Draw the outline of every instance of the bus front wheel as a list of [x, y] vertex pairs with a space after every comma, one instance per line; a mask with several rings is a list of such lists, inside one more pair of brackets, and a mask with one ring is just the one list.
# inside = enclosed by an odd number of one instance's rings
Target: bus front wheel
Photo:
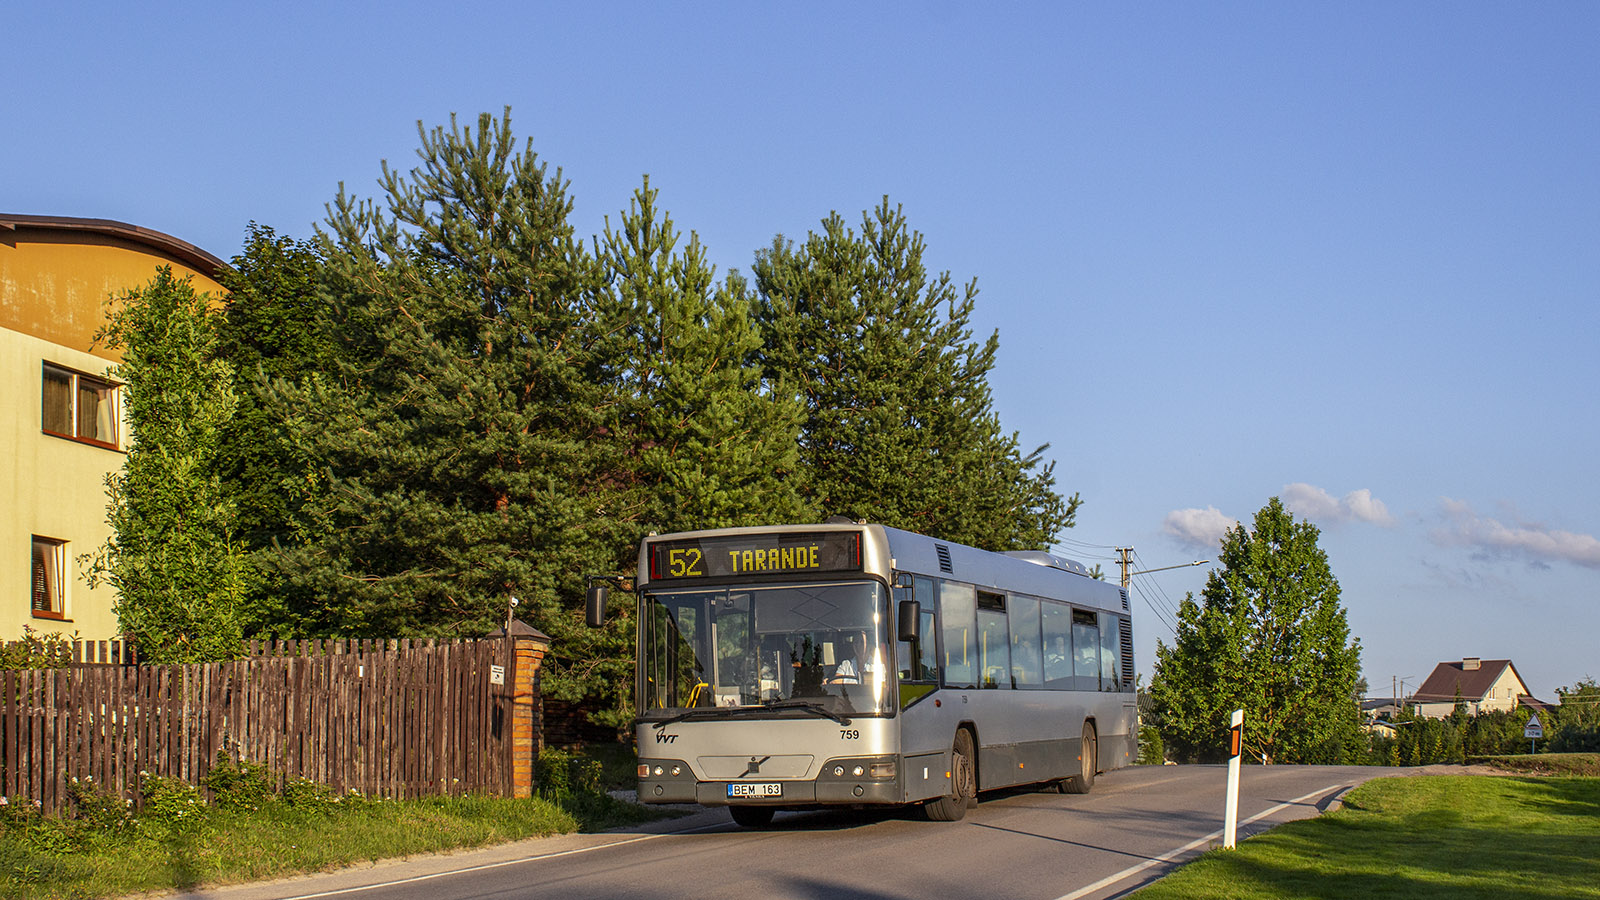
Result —
[[1094, 725], [1086, 721], [1083, 726], [1082, 738], [1080, 746], [1080, 773], [1066, 779], [1062, 785], [1063, 792], [1073, 794], [1086, 794], [1090, 792], [1093, 785], [1097, 767], [1097, 739]]
[[975, 750], [970, 732], [963, 728], [957, 731], [952, 749], [951, 768], [952, 795], [928, 801], [924, 807], [924, 812], [929, 821], [957, 821], [963, 818], [968, 807], [976, 805], [976, 785]]

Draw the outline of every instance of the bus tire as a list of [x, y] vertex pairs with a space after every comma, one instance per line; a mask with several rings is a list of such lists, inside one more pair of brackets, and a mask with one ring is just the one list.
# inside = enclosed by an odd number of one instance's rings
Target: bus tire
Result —
[[929, 801], [924, 805], [924, 814], [931, 821], [958, 821], [963, 818], [969, 806], [976, 806], [976, 783], [975, 750], [970, 732], [963, 727], [957, 731], [952, 749], [951, 770], [952, 794]]
[[770, 825], [776, 811], [771, 807], [734, 805], [729, 807], [731, 817], [736, 824], [746, 828], [761, 829]]
[[1088, 721], [1083, 724], [1082, 740], [1080, 746], [1080, 774], [1069, 777], [1062, 784], [1062, 792], [1072, 794], [1088, 794], [1092, 789], [1097, 767], [1097, 740], [1094, 725]]

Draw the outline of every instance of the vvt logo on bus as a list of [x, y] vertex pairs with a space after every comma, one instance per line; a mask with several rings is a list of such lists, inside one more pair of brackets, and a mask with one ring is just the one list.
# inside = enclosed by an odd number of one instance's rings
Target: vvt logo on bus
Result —
[[674, 743], [679, 734], [670, 734], [659, 732], [655, 735], [655, 743]]

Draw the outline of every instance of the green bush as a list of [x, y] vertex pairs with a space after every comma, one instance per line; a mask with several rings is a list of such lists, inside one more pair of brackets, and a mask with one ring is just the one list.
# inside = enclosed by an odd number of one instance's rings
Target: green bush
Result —
[[92, 832], [113, 832], [130, 826], [133, 821], [132, 803], [104, 790], [90, 777], [80, 779], [73, 777], [67, 787], [70, 804], [68, 816], [79, 824], [82, 830]]
[[1139, 728], [1138, 735], [1138, 756], [1135, 764], [1146, 765], [1161, 765], [1165, 763], [1164, 752], [1164, 745], [1159, 730], [1153, 725], [1144, 725]]
[[166, 830], [172, 833], [181, 833], [198, 829], [204, 822], [206, 808], [198, 789], [177, 778], [145, 775], [141, 790], [144, 801], [140, 819], [142, 823]]
[[72, 643], [79, 637], [76, 632], [69, 636], [58, 633], [41, 633], [24, 624], [22, 638], [5, 644], [0, 650], [0, 670], [41, 669], [64, 668], [72, 662]]
[[557, 799], [568, 798], [582, 794], [600, 794], [601, 763], [582, 754], [547, 747], [540, 751], [536, 772], [537, 784], [542, 795]]
[[279, 800], [290, 807], [303, 810], [323, 810], [336, 802], [329, 787], [320, 783], [301, 778], [291, 778], [284, 785], [279, 795]]
[[274, 799], [274, 782], [263, 764], [246, 760], [235, 762], [223, 751], [219, 751], [216, 761], [204, 780], [206, 785], [212, 792], [215, 804], [221, 808], [254, 810]]

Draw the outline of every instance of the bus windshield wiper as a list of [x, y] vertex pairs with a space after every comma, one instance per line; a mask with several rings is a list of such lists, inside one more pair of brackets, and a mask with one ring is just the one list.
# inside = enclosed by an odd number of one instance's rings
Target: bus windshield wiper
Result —
[[851, 720], [846, 716], [839, 715], [829, 710], [819, 702], [801, 699], [792, 699], [790, 700], [773, 701], [763, 704], [766, 709], [798, 709], [808, 711], [820, 716], [830, 719], [842, 725], [849, 725]]
[[831, 711], [818, 702], [801, 699], [774, 701], [764, 703], [761, 707], [739, 706], [695, 708], [687, 710], [665, 718], [651, 722], [651, 727], [658, 730], [676, 723], [697, 719], [729, 718], [761, 710], [786, 710], [791, 709], [805, 711], [834, 721], [842, 725], [849, 725], [851, 720], [848, 716], [842, 716]]
[[652, 722], [651, 728], [660, 729], [672, 724], [697, 718], [718, 718], [737, 713], [743, 707], [706, 707], [692, 709]]

